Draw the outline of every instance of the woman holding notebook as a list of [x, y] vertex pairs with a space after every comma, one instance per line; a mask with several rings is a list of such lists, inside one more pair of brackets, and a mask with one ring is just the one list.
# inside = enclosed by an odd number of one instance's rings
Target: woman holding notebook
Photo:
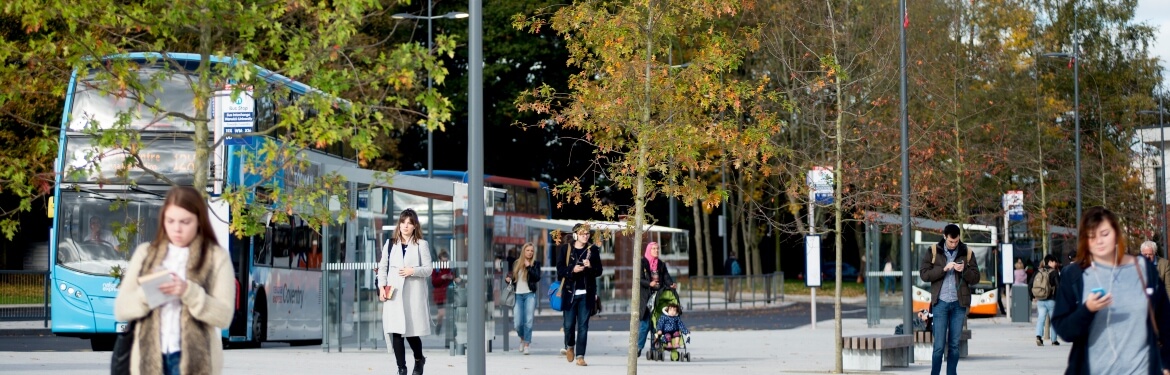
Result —
[[414, 210], [406, 209], [400, 215], [392, 239], [387, 240], [383, 247], [378, 267], [379, 300], [383, 301], [383, 328], [395, 356], [398, 371], [398, 375], [407, 375], [404, 341], [410, 344], [413, 354], [415, 364], [411, 375], [422, 375], [425, 358], [422, 354], [422, 346], [420, 336], [431, 335], [431, 314], [429, 310], [429, 282], [432, 271], [432, 260], [428, 242], [422, 239], [418, 217]]
[[129, 321], [134, 323], [130, 365], [132, 374], [163, 374], [170, 375], [203, 373], [220, 374], [222, 369], [221, 327], [227, 327], [232, 320], [235, 292], [234, 271], [227, 252], [220, 247], [213, 234], [204, 197], [192, 187], [174, 187], [167, 193], [161, 210], [158, 234], [153, 241], [139, 245], [131, 257], [116, 297], [114, 315], [120, 321]]

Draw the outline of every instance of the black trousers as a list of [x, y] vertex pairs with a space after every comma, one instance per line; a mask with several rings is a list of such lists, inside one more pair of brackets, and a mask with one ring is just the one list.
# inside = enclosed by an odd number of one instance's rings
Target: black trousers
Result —
[[406, 365], [404, 341], [408, 342], [414, 355], [415, 361], [423, 359], [421, 339], [417, 336], [404, 338], [401, 334], [395, 333], [391, 334], [391, 344], [395, 357], [397, 366], [403, 369]]

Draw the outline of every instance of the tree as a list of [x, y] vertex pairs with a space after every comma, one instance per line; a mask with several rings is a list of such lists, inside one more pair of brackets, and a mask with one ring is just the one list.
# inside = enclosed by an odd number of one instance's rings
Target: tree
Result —
[[[752, 1], [692, 0], [644, 0], [627, 2], [580, 1], [556, 10], [550, 20], [517, 15], [515, 25], [535, 32], [548, 25], [566, 39], [571, 65], [582, 70], [571, 78], [568, 93], [560, 94], [548, 86], [538, 87], [517, 102], [520, 108], [550, 115], [553, 122], [584, 132], [595, 148], [594, 165], [602, 171], [609, 184], [584, 186], [576, 179], [557, 186], [555, 193], [571, 202], [591, 197], [594, 208], [610, 217], [626, 212], [636, 244], [641, 244], [646, 221], [645, 201], [659, 194], [679, 196], [685, 201], [713, 197], [709, 188], [681, 178], [681, 165], [707, 172], [725, 158], [708, 150], [725, 149], [729, 166], [746, 171], [774, 157], [777, 151], [765, 142], [768, 135], [778, 130], [781, 123], [757, 104], [774, 99], [762, 91], [763, 87], [755, 81], [734, 79], [726, 75], [740, 66], [740, 61], [753, 44], [751, 29], [724, 29], [721, 20], [754, 5]], [[636, 334], [640, 313], [639, 288], [631, 285], [629, 350], [627, 370], [631, 375], [637, 372]], [[613, 188], [633, 192], [633, 204], [629, 206], [602, 199], [604, 190]], [[668, 55], [689, 57], [687, 66], [672, 67], [662, 63]], [[635, 267], [640, 264], [641, 254], [635, 253], [631, 259]]]
[[61, 81], [54, 80], [47, 76], [20, 74], [29, 70], [47, 69], [51, 71], [58, 68], [38, 59], [22, 61], [17, 51], [43, 36], [42, 32], [26, 31], [20, 27], [20, 18], [13, 14], [0, 13], [0, 77], [13, 77], [19, 74], [21, 79], [6, 79], [10, 84], [5, 86], [10, 89], [18, 83], [22, 91], [0, 90], [0, 142], [6, 145], [0, 152], [0, 195], [15, 200], [0, 202], [0, 233], [12, 240], [19, 228], [18, 214], [32, 210], [34, 202], [52, 193], [53, 173], [53, 162], [57, 154], [56, 133], [53, 127], [43, 125], [59, 119]]
[[[449, 117], [450, 101], [420, 85], [424, 73], [441, 85], [447, 71], [434, 55], [416, 43], [390, 43], [396, 23], [378, 1], [354, 0], [325, 3], [300, 0], [255, 4], [218, 0], [187, 2], [150, 1], [127, 3], [109, 0], [89, 1], [58, 0], [49, 2], [17, 0], [4, 5], [4, 16], [19, 16], [28, 42], [7, 44], [5, 82], [20, 82], [15, 77], [34, 77], [52, 85], [54, 95], [62, 96], [70, 70], [82, 72], [82, 84], [111, 98], [137, 104], [106, 119], [72, 117], [65, 120], [94, 137], [95, 154], [120, 154], [124, 162], [113, 175], [122, 177], [131, 169], [152, 173], [142, 158], [143, 140], [137, 129], [166, 121], [191, 129], [189, 133], [177, 132], [174, 136], [191, 138], [195, 149], [193, 186], [209, 186], [212, 157], [223, 140], [212, 137], [208, 109], [216, 95], [244, 96], [246, 88], [253, 88], [260, 108], [279, 112], [275, 123], [259, 125], [256, 132], [236, 136], [265, 135], [275, 138], [247, 156], [246, 172], [256, 175], [278, 200], [273, 205], [249, 205], [253, 186], [226, 190], [222, 196], [233, 212], [231, 231], [240, 236], [261, 233], [263, 218], [270, 213], [278, 223], [296, 214], [317, 228], [329, 222], [348, 219], [348, 213], [333, 214], [328, 211], [328, 196], [344, 201], [346, 185], [336, 174], [317, 180], [314, 184], [283, 189], [272, 181], [281, 170], [308, 167], [302, 153], [306, 149], [340, 149], [364, 166], [388, 152], [384, 144], [374, 140], [415, 123], [439, 130]], [[192, 93], [190, 107], [174, 107], [157, 99], [163, 87], [177, 82]], [[265, 76], [273, 73], [296, 80], [318, 89], [292, 98], [288, 85], [266, 83]], [[10, 105], [37, 87], [20, 83], [3, 88], [0, 105]], [[172, 57], [174, 52], [190, 52], [199, 56], [200, 65], [180, 64]], [[450, 53], [455, 44], [451, 38], [437, 37], [437, 52]], [[123, 58], [132, 51], [157, 52], [143, 61]], [[84, 168], [86, 173], [104, 173], [93, 163]], [[53, 125], [37, 124], [42, 129], [54, 129]]]

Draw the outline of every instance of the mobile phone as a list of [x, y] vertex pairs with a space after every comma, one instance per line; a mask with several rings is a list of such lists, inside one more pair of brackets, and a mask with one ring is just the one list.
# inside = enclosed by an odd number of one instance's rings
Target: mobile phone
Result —
[[1102, 296], [1103, 296], [1106, 294], [1106, 290], [1103, 288], [1098, 287], [1091, 290], [1090, 293], [1094, 294], [1098, 294]]
[[956, 264], [963, 264], [964, 262], [964, 260], [960, 258], [961, 259], [957, 259], [953, 262]]

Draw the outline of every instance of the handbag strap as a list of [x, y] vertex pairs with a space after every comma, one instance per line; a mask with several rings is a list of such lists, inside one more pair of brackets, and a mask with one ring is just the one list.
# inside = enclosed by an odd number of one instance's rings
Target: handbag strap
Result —
[[1152, 324], [1156, 342], [1161, 346], [1160, 333], [1155, 314], [1154, 313], [1150, 299], [1150, 293], [1148, 293], [1147, 285], [1142, 270], [1138, 267], [1144, 267], [1145, 263], [1135, 261], [1135, 269], [1138, 275], [1139, 280], [1142, 285], [1142, 292], [1145, 296], [1147, 301], [1148, 315], [1150, 318]]

